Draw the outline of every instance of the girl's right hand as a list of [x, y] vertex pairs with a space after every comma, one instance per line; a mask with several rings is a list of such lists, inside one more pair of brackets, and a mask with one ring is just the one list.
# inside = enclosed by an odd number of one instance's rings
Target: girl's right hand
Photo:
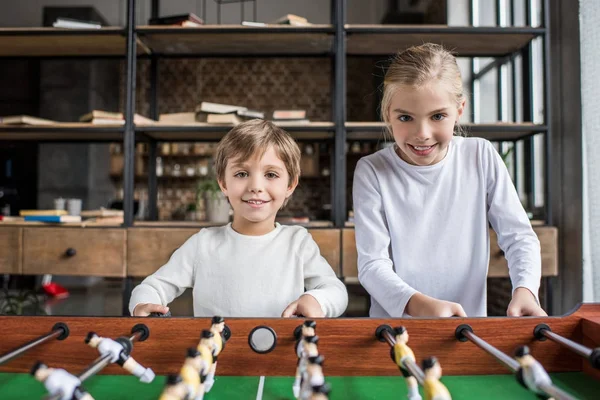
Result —
[[415, 293], [410, 299], [406, 307], [406, 313], [414, 317], [467, 317], [467, 316], [462, 306], [458, 303], [436, 299], [420, 293]]
[[162, 314], [166, 314], [169, 310], [168, 307], [156, 304], [146, 303], [140, 303], [134, 308], [133, 312], [133, 316], [141, 317], [145, 317], [149, 316], [153, 312], [157, 312]]

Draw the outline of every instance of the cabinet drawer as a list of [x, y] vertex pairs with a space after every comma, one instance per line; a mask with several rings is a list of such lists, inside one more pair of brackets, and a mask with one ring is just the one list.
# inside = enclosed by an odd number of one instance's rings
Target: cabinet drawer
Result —
[[[558, 276], [558, 228], [549, 226], [534, 226], [533, 228], [539, 239], [541, 248], [542, 272], [542, 276]], [[497, 234], [490, 228], [490, 261], [488, 275], [490, 277], [508, 277], [508, 265], [504, 254], [500, 249], [497, 243]]]
[[[542, 226], [534, 226], [534, 230], [539, 238], [541, 246], [542, 264], [542, 276], [558, 276], [558, 231], [556, 227]], [[357, 254], [354, 229], [343, 229], [343, 275], [350, 282], [356, 282], [358, 277], [357, 264]], [[490, 228], [490, 259], [488, 277], [508, 277], [508, 265], [503, 253], [498, 246], [496, 233]]]
[[91, 276], [120, 277], [125, 276], [125, 250], [126, 230], [120, 229], [66, 228], [24, 228], [23, 243], [23, 274], [45, 274]]
[[199, 229], [161, 228], [130, 228], [127, 233], [128, 237], [127, 244], [127, 275], [135, 277], [145, 277], [153, 273], [166, 263], [169, 259], [174, 251], [180, 247], [187, 239], [199, 231]]
[[22, 274], [22, 228], [12, 227], [0, 227], [0, 274]]
[[339, 229], [310, 229], [308, 230], [319, 247], [321, 255], [326, 259], [338, 277], [340, 275], [340, 233]]

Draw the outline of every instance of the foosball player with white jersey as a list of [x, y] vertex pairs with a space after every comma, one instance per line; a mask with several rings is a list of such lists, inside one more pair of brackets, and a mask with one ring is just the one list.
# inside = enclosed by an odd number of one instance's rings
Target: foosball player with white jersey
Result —
[[119, 338], [115, 340], [98, 336], [95, 332], [89, 332], [85, 340], [86, 343], [93, 348], [97, 349], [101, 356], [111, 354], [110, 363], [116, 363], [135, 376], [138, 377], [141, 382], [148, 383], [152, 382], [155, 376], [154, 372], [149, 368], [144, 367], [132, 358], [129, 354], [130, 349], [128, 345], [128, 339], [124, 338]]
[[408, 332], [404, 326], [394, 328], [395, 338], [395, 343], [391, 350], [391, 355], [392, 359], [399, 368], [405, 379], [407, 387], [409, 400], [420, 400], [422, 399], [418, 389], [418, 383], [416, 379], [406, 367], [405, 363], [408, 359], [415, 363], [416, 361], [414, 353], [407, 344], [409, 339]]
[[33, 367], [30, 372], [39, 382], [43, 383], [50, 396], [60, 395], [60, 400], [94, 400], [93, 397], [82, 388], [80, 379], [63, 369], [50, 368], [46, 365], [38, 361]]
[[448, 390], [440, 380], [442, 373], [441, 365], [439, 363], [436, 357], [430, 357], [423, 360], [422, 367], [424, 374], [424, 380], [423, 385], [425, 396], [425, 400], [451, 400], [451, 396]]

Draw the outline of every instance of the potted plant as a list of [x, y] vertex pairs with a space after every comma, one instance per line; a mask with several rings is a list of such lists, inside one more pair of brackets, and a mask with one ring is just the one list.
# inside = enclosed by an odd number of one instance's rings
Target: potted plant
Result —
[[209, 178], [199, 181], [197, 188], [197, 199], [203, 198], [205, 203], [206, 218], [208, 222], [221, 223], [225, 223], [229, 222], [229, 217], [230, 205], [227, 199], [222, 192], [216, 179], [212, 178]]

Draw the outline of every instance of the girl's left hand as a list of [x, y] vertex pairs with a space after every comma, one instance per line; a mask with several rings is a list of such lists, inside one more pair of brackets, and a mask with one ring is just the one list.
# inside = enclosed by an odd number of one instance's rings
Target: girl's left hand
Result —
[[547, 313], [540, 307], [531, 291], [523, 287], [518, 287], [513, 293], [512, 299], [507, 310], [507, 316], [547, 316]]
[[319, 303], [313, 296], [305, 294], [303, 295], [297, 300], [288, 305], [282, 314], [282, 317], [286, 318], [294, 316], [301, 316], [309, 318], [316, 318], [325, 317], [324, 313]]

